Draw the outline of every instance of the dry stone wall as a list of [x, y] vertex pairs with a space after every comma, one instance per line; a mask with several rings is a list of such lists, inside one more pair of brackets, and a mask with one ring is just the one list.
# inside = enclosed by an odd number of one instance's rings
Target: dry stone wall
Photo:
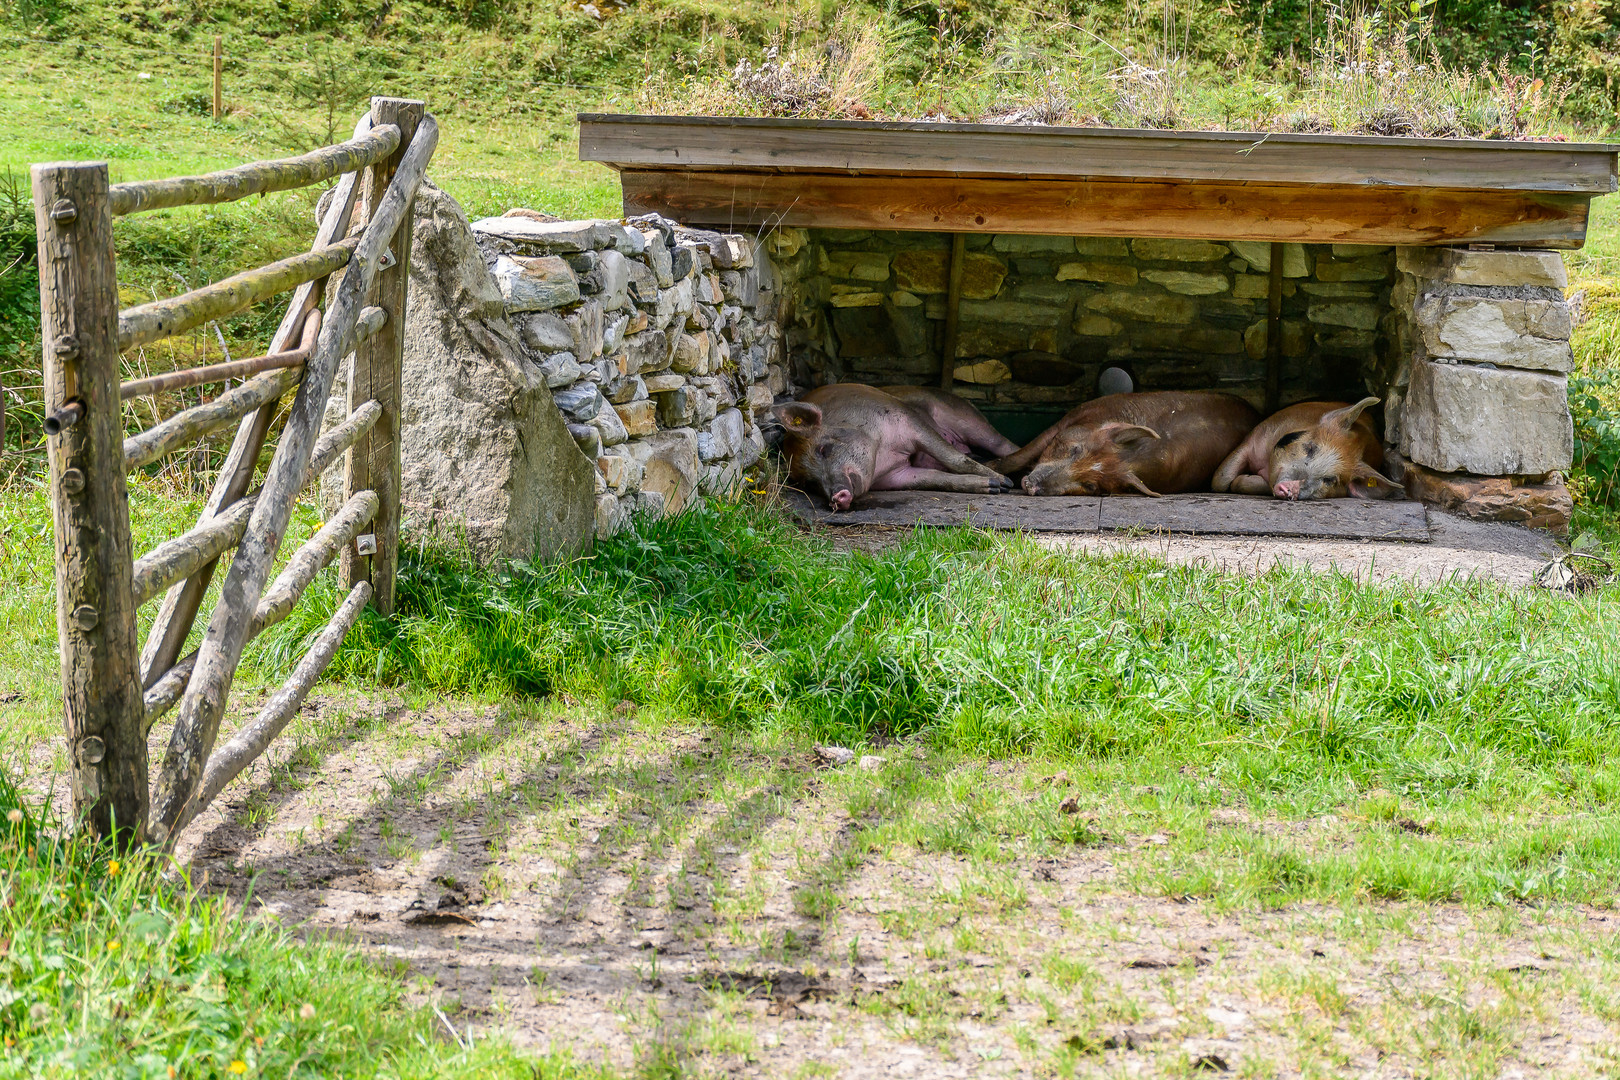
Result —
[[[1267, 243], [1005, 235], [967, 237], [954, 376], [956, 391], [984, 406], [1071, 405], [1094, 397], [1098, 373], [1109, 364], [1129, 367], [1141, 389], [1223, 389], [1261, 403], [1264, 391], [1271, 244]], [[950, 267], [950, 238], [945, 234], [782, 229], [766, 242], [797, 305], [788, 340], [796, 378], [808, 385], [834, 381], [933, 383], [939, 378]], [[1283, 246], [1283, 400], [1359, 394], [1384, 345], [1380, 325], [1396, 275], [1393, 248], [1290, 244]]]
[[1408, 461], [1406, 484], [1413, 496], [1474, 517], [1514, 521], [1563, 532], [1568, 526], [1573, 505], [1561, 474], [1571, 466], [1574, 439], [1567, 395], [1567, 376], [1572, 366], [1570, 309], [1565, 299], [1566, 271], [1560, 255], [1544, 251], [1484, 251], [1402, 248], [1392, 318], [1399, 362], [1387, 373], [1392, 404], [1388, 435]]
[[636, 513], [674, 513], [696, 494], [727, 492], [737, 487], [765, 451], [759, 414], [788, 389], [777, 317], [779, 291], [772, 265], [752, 238], [683, 228], [655, 215], [622, 221], [558, 221], [525, 209], [472, 223], [472, 231], [529, 360], [537, 366], [578, 448], [594, 465], [596, 535], [611, 535]]

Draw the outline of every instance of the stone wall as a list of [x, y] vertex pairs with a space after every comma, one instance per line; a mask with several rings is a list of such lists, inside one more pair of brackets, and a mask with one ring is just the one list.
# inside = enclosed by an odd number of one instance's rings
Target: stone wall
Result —
[[[956, 391], [982, 405], [1069, 406], [1094, 397], [1098, 372], [1108, 365], [1126, 366], [1141, 389], [1222, 389], [1261, 403], [1264, 395], [1268, 294], [1272, 245], [1264, 243], [1007, 235], [968, 236], [954, 374]], [[951, 239], [945, 234], [783, 229], [766, 241], [797, 308], [788, 339], [796, 378], [809, 386], [832, 381], [933, 383], [939, 379]], [[1283, 247], [1283, 400], [1358, 396], [1380, 356], [1380, 325], [1396, 275], [1393, 248], [1288, 244]]]
[[1561, 474], [1572, 464], [1573, 433], [1567, 395], [1567, 375], [1572, 366], [1570, 310], [1563, 294], [1567, 281], [1563, 261], [1556, 252], [1401, 249], [1393, 315], [1398, 361], [1389, 372], [1388, 438], [1407, 459], [1406, 484], [1412, 496], [1473, 517], [1513, 521], [1563, 532], [1568, 527], [1572, 505]]
[[[1572, 434], [1565, 383], [1571, 360], [1563, 262], [1554, 252], [1285, 244], [1283, 258], [1281, 402], [1379, 396], [1391, 474], [1406, 481], [1411, 496], [1472, 516], [1564, 530], [1572, 508], [1561, 474], [1571, 462]], [[1021, 409], [1051, 414], [1096, 396], [1098, 373], [1111, 364], [1129, 369], [1139, 390], [1216, 388], [1264, 405], [1271, 243], [980, 234], [966, 238], [958, 339], [953, 362], [954, 391], [980, 405], [1017, 440], [1039, 429], [1012, 430], [1007, 418]], [[938, 384], [951, 257], [948, 234], [787, 228], [766, 240], [782, 279], [791, 375], [803, 386], [842, 381]]]
[[596, 535], [608, 536], [636, 513], [675, 513], [696, 493], [728, 493], [760, 458], [766, 445], [755, 415], [788, 389], [776, 312], [779, 293], [773, 268], [752, 238], [688, 229], [654, 216], [622, 221], [559, 221], [531, 211], [519, 210], [473, 223], [472, 229], [522, 345], [539, 369], [578, 447], [594, 465]]

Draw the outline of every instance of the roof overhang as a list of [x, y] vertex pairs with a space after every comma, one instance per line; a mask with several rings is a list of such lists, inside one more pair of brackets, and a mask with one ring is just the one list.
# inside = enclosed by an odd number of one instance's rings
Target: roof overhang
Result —
[[752, 230], [782, 225], [909, 230], [1417, 245], [1469, 243], [1574, 248], [1584, 243], [1590, 199], [1616, 190], [1616, 145], [1591, 144], [889, 122], [580, 114], [580, 158], [605, 163], [620, 171], [626, 214], [657, 212], [683, 222]]

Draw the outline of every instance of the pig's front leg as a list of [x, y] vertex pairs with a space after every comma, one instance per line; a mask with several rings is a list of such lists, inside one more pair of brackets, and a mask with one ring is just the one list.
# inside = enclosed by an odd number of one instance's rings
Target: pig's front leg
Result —
[[991, 487], [991, 491], [1011, 489], [1011, 481], [995, 470], [974, 460], [954, 447], [942, 437], [927, 428], [920, 428], [915, 433], [917, 449], [923, 451], [952, 473], [977, 475], [1004, 484], [1004, 488]]
[[997, 494], [1011, 491], [1013, 486], [1011, 480], [994, 473], [989, 477], [973, 474], [954, 473], [908, 465], [891, 470], [877, 478], [873, 485], [873, 490], [936, 490], [980, 494]]

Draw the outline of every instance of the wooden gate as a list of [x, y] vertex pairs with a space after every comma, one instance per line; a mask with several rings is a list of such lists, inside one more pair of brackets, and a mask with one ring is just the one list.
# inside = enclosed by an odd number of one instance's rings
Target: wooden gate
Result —
[[[438, 141], [438, 126], [421, 102], [378, 97], [350, 140], [292, 159], [255, 163], [208, 175], [110, 185], [106, 163], [48, 163], [31, 169], [38, 235], [46, 407], [64, 706], [76, 817], [82, 826], [127, 846], [149, 841], [171, 847], [186, 824], [286, 726], [368, 601], [384, 614], [392, 612], [399, 531], [399, 400], [413, 199]], [[146, 210], [226, 201], [313, 185], [340, 177], [309, 251], [177, 296], [119, 311], [114, 262], [113, 218]], [[313, 577], [339, 554], [348, 596], [284, 686], [223, 747], [215, 745], [234, 674], [247, 641], [288, 615]], [[236, 421], [237, 435], [196, 527], [137, 557], [132, 552], [125, 474]], [[120, 383], [120, 353], [202, 325], [289, 290], [293, 293], [265, 356]], [[299, 492], [346, 452], [345, 503], [266, 586]], [[125, 439], [119, 402], [130, 397], [251, 375], [214, 399]], [[322, 418], [338, 364], [353, 350], [347, 420], [321, 437]], [[236, 550], [198, 649], [181, 656], [222, 554]], [[178, 704], [178, 713], [154, 782], [149, 782], [148, 737], [155, 722]], [[254, 487], [257, 465], [284, 395], [297, 391], [266, 471]], [[162, 595], [162, 605], [143, 647], [137, 645], [137, 609]], [[364, 207], [364, 229], [353, 236], [357, 203]]]

